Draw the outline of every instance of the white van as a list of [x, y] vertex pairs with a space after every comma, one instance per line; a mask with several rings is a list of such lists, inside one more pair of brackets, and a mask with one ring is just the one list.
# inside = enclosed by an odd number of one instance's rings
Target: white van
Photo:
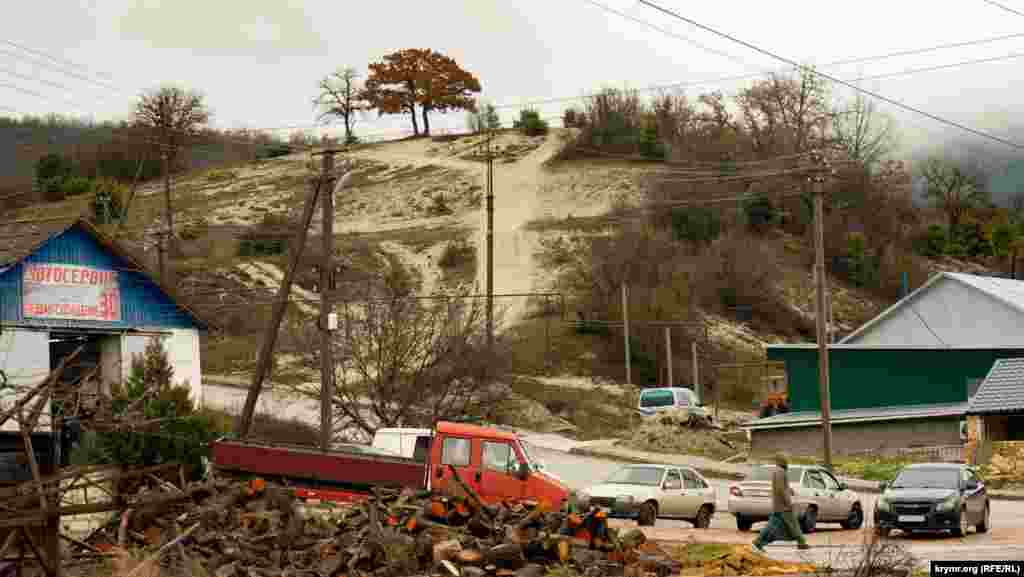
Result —
[[412, 458], [419, 462], [426, 462], [429, 457], [433, 433], [432, 429], [398, 428], [383, 428], [376, 431], [372, 444], [374, 448], [384, 450], [406, 458]]
[[689, 411], [691, 415], [710, 420], [712, 415], [700, 403], [695, 393], [690, 389], [678, 387], [663, 387], [659, 388], [648, 388], [641, 391], [639, 398], [638, 411], [645, 416], [650, 416], [662, 411], [672, 409], [684, 409]]

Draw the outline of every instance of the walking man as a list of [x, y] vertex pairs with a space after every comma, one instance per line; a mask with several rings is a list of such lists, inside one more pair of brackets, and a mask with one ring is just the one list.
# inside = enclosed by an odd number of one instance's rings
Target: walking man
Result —
[[766, 526], [752, 544], [754, 549], [759, 552], [764, 553], [764, 545], [776, 540], [795, 540], [798, 544], [798, 549], [810, 549], [804, 537], [797, 521], [792, 502], [793, 491], [787, 480], [788, 464], [785, 454], [779, 453], [776, 456], [776, 467], [772, 477], [772, 491], [773, 511]]

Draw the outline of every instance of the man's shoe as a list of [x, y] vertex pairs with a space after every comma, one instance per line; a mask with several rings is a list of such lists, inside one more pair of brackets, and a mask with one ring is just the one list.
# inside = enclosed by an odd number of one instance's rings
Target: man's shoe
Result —
[[804, 542], [805, 543], [799, 543], [797, 547], [800, 550], [807, 550], [811, 548], [811, 547], [808, 543]]

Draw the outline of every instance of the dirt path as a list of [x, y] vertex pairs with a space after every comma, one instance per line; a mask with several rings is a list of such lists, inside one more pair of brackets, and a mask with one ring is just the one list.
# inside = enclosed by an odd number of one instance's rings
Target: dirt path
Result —
[[[557, 132], [552, 132], [541, 146], [514, 163], [496, 163], [494, 169], [494, 290], [495, 294], [525, 293], [533, 290], [536, 273], [533, 255], [538, 234], [524, 230], [524, 225], [541, 214], [542, 208], [538, 193], [545, 177], [543, 166], [560, 148], [560, 139]], [[430, 141], [410, 140], [354, 153], [354, 157], [392, 164], [402, 164], [416, 166], [438, 165], [472, 174], [479, 185], [485, 187], [486, 166], [482, 163], [438, 155], [429, 155], [426, 151]], [[477, 230], [476, 241], [478, 252], [478, 292], [483, 293], [486, 289], [486, 203], [482, 203], [481, 209], [464, 217], [464, 222]], [[496, 299], [496, 309], [504, 312], [504, 324], [509, 324], [524, 313], [526, 299], [521, 297]]]

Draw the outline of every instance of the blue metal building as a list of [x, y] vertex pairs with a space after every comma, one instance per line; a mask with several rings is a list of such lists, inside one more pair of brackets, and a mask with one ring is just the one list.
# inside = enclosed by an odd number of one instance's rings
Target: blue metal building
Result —
[[104, 388], [127, 377], [133, 355], [142, 352], [149, 337], [161, 337], [174, 369], [174, 382], [188, 383], [197, 402], [202, 402], [199, 337], [207, 327], [192, 310], [174, 300], [171, 290], [161, 286], [139, 261], [84, 219], [6, 223], [0, 231], [0, 383], [0, 408], [9, 404], [14, 396], [14, 387], [35, 384], [44, 378], [63, 356], [84, 344], [83, 350], [66, 379], [76, 379], [91, 371], [99, 379], [91, 379]]

